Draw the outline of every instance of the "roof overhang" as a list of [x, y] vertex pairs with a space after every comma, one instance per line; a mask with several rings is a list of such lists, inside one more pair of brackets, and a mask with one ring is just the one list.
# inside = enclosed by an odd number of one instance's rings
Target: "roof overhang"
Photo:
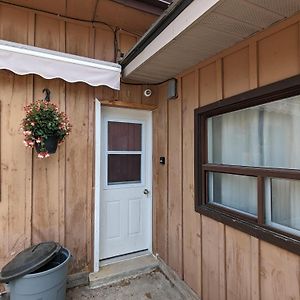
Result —
[[6, 41], [0, 39], [0, 69], [7, 69], [19, 75], [36, 74], [46, 79], [60, 78], [68, 82], [84, 82], [92, 86], [97, 86], [104, 85], [114, 89], [120, 89], [120, 78], [121, 66], [117, 64], [64, 53], [25, 45]]
[[[268, 27], [274, 23], [291, 16], [300, 10], [300, 0], [294, 0], [277, 1], [271, 0], [193, 0], [180, 0], [172, 4], [167, 11], [153, 26], [127, 55], [121, 63], [123, 70], [123, 77], [128, 80], [144, 83], [157, 83], [176, 76], [185, 70], [229, 47]], [[183, 9], [178, 9], [184, 5]]]

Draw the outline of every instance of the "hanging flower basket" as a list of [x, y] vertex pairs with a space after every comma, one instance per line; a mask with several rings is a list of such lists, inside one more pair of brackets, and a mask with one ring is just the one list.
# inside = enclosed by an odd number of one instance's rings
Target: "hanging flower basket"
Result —
[[[56, 152], [59, 140], [60, 139], [56, 136], [48, 136], [47, 139], [44, 140], [45, 146], [45, 148], [49, 155], [50, 154], [54, 154]], [[43, 152], [41, 143], [35, 143], [35, 148], [37, 153], [39, 153]]]
[[57, 146], [63, 142], [71, 130], [71, 125], [65, 113], [59, 111], [58, 106], [45, 100], [38, 100], [24, 107], [26, 115], [21, 124], [21, 128], [25, 137], [24, 140], [24, 145], [27, 147], [35, 148], [39, 158], [45, 158], [56, 152]]

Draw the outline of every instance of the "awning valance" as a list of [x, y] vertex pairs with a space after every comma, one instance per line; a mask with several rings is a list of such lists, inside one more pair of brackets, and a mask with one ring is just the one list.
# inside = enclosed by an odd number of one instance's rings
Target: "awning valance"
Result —
[[96, 86], [105, 85], [114, 89], [120, 89], [120, 77], [121, 67], [117, 64], [79, 56], [50, 50], [26, 45], [0, 40], [0, 69], [7, 69], [19, 75], [36, 74], [47, 79], [60, 78], [68, 82], [84, 82], [92, 86]]

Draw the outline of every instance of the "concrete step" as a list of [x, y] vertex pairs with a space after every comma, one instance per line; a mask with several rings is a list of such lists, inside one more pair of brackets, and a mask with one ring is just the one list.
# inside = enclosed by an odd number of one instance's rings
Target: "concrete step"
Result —
[[99, 272], [89, 274], [90, 288], [97, 288], [102, 286], [109, 285], [122, 280], [129, 278], [133, 276], [137, 276], [143, 274], [148, 273], [158, 268], [159, 264], [158, 260], [152, 255], [146, 255], [114, 263], [101, 267]]

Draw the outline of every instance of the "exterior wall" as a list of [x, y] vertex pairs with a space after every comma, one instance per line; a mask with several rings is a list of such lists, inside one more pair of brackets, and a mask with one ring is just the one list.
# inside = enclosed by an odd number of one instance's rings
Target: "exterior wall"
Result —
[[[161, 86], [159, 92], [159, 107], [154, 113], [154, 200], [155, 217], [154, 228], [155, 250], [203, 300], [221, 300], [300, 299], [300, 286], [299, 275], [300, 257], [294, 254], [194, 212], [194, 123], [194, 108], [205, 105], [232, 95], [274, 82], [300, 73], [300, 13], [268, 29], [213, 57], [178, 76], [179, 88], [179, 99], [166, 101], [166, 86]], [[167, 156], [165, 167], [159, 164], [159, 156]]]
[[[94, 129], [94, 98], [109, 100], [123, 100], [127, 102], [153, 104], [154, 98], [144, 99], [142, 95], [142, 87], [123, 85], [121, 91], [117, 92], [105, 87], [92, 88], [82, 83], [70, 84], [58, 79], [46, 80], [38, 76], [18, 76], [8, 71], [0, 71], [1, 136], [1, 187], [0, 210], [0, 268], [17, 253], [32, 243], [47, 240], [55, 240], [69, 248], [72, 252], [74, 259], [72, 266], [72, 272], [88, 271], [92, 264], [93, 232], [93, 179]], [[109, 27], [100, 25], [93, 27], [88, 23], [78, 22], [51, 16], [24, 9], [18, 9], [10, 5], [0, 4], [0, 38], [21, 43], [109, 61], [114, 61], [114, 34]], [[20, 122], [24, 115], [23, 106], [36, 99], [43, 98], [42, 90], [47, 87], [51, 90], [51, 100], [59, 105], [68, 115], [73, 126], [73, 130], [66, 143], [59, 148], [58, 153], [45, 160], [38, 160], [31, 150], [25, 149], [22, 143], [23, 138], [19, 130]], [[119, 38], [121, 51], [125, 52], [136, 42], [137, 36], [120, 31]]]

